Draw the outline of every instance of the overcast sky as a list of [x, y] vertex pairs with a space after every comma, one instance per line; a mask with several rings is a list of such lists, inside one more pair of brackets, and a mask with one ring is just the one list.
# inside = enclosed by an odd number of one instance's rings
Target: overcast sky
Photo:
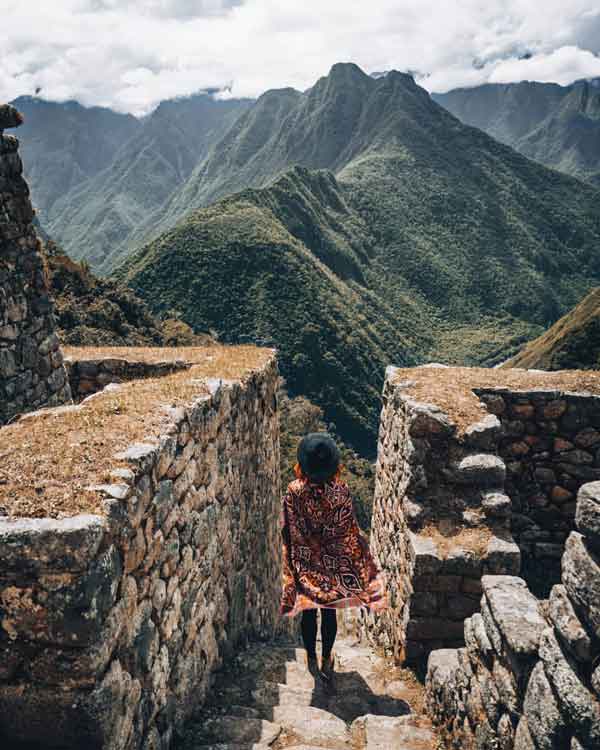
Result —
[[41, 90], [41, 97], [57, 100], [76, 99], [87, 105], [98, 104], [137, 114], [148, 112], [162, 99], [193, 93], [207, 87], [230, 86], [233, 96], [256, 96], [268, 88], [289, 86], [304, 90], [338, 61], [354, 61], [368, 72], [394, 69], [415, 71], [418, 82], [433, 92], [485, 82], [508, 82], [528, 79], [566, 84], [583, 77], [600, 76], [600, 2], [596, 0], [312, 0], [0, 0], [0, 101]]

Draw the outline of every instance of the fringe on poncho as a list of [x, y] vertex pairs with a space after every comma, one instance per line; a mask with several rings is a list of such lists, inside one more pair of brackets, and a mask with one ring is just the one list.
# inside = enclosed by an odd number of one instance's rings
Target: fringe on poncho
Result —
[[338, 479], [326, 484], [313, 484], [305, 479], [298, 479], [290, 484], [283, 499], [280, 524], [283, 543], [283, 586], [280, 613], [291, 617], [306, 609], [321, 607], [333, 608], [366, 607], [372, 610], [380, 610], [387, 606], [384, 578], [373, 559], [367, 542], [362, 535], [354, 513], [351, 497], [347, 485]]

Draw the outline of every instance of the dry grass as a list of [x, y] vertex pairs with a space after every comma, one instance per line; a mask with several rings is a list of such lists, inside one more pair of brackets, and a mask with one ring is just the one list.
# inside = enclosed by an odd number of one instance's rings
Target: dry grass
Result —
[[459, 434], [472, 424], [487, 415], [487, 410], [472, 390], [478, 388], [506, 388], [517, 391], [539, 389], [592, 393], [600, 396], [600, 371], [587, 371], [575, 370], [552, 372], [540, 372], [522, 369], [495, 369], [456, 367], [447, 368], [429, 367], [417, 367], [397, 370], [395, 381], [412, 381], [411, 385], [406, 387], [405, 392], [415, 400], [434, 404], [443, 410], [457, 427]]
[[[40, 416], [26, 419], [0, 429], [0, 511], [12, 517], [61, 517], [101, 511], [99, 494], [85, 490], [88, 485], [109, 481], [109, 472], [120, 465], [113, 455], [135, 442], [148, 442], [157, 438], [169, 423], [166, 408], [186, 404], [208, 390], [201, 380], [206, 378], [241, 379], [266, 363], [272, 355], [272, 350], [246, 346], [234, 347], [212, 346], [208, 348], [161, 350], [161, 359], [181, 358], [182, 351], [195, 363], [191, 369], [162, 377], [133, 381], [122, 385], [119, 390], [98, 395], [78, 410], [60, 414], [47, 413]], [[115, 356], [116, 349], [94, 349], [90, 350], [69, 350], [81, 357], [81, 352], [95, 352], [94, 356]], [[154, 350], [134, 350], [128, 353], [128, 359], [140, 356], [154, 357]]]
[[427, 537], [435, 543], [442, 558], [445, 558], [452, 549], [459, 548], [474, 552], [480, 556], [484, 555], [493, 532], [487, 527], [467, 528], [450, 518], [439, 518], [423, 527], [419, 532], [419, 536]]
[[[124, 359], [135, 362], [153, 363], [165, 361], [181, 360], [191, 363], [204, 363], [208, 357], [217, 356], [216, 352], [224, 347], [215, 346], [202, 347], [171, 347], [167, 348], [155, 347], [63, 347], [63, 354], [67, 357], [77, 360], [90, 360], [111, 358]], [[250, 349], [253, 347], [238, 347], [242, 349]]]

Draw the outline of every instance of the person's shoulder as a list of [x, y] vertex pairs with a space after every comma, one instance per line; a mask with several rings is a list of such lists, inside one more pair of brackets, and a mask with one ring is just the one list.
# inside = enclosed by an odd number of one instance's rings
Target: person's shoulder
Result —
[[300, 479], [296, 479], [288, 484], [288, 493], [297, 495], [302, 493], [305, 488], [306, 484]]

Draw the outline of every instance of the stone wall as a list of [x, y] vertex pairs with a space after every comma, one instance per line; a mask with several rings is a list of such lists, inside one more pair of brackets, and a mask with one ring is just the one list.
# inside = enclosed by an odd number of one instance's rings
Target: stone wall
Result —
[[395, 368], [388, 368], [383, 394], [371, 536], [372, 552], [386, 574], [391, 607], [378, 616], [363, 618], [363, 630], [369, 639], [390, 651], [398, 661], [418, 661], [436, 647], [463, 644], [463, 620], [478, 610], [481, 593], [481, 576], [487, 573], [519, 573], [520, 554], [509, 532], [510, 501], [504, 492], [505, 464], [495, 453], [502, 430], [498, 419], [491, 415], [459, 435], [447, 415], [434, 405], [416, 402], [405, 392], [407, 383], [399, 382]]
[[65, 364], [72, 393], [75, 400], [79, 400], [99, 391], [109, 384], [149, 377], [158, 377], [189, 368], [189, 364], [182, 360], [168, 360], [155, 362], [137, 361], [131, 358], [123, 357], [107, 357], [88, 359], [65, 357]]
[[111, 484], [98, 486], [104, 513], [61, 520], [0, 520], [0, 745], [17, 749], [23, 740], [37, 747], [118, 750], [166, 750], [179, 727], [206, 695], [213, 671], [239, 642], [251, 636], [269, 637], [284, 624], [278, 614], [280, 590], [280, 488], [276, 365], [273, 359], [264, 370], [251, 375], [244, 383], [211, 383], [212, 393], [186, 408], [173, 409], [170, 427], [155, 444], [136, 444], [117, 457], [122, 467], [111, 471]]
[[576, 523], [579, 530], [569, 534], [562, 559], [562, 582], [553, 585], [548, 601], [538, 601], [521, 578], [506, 576], [484, 576], [481, 611], [465, 621], [466, 649], [433, 651], [429, 658], [427, 680], [427, 701], [430, 714], [443, 731], [448, 746], [462, 750], [589, 750], [600, 747], [600, 481], [582, 486], [579, 492], [576, 511]]
[[538, 596], [547, 596], [553, 584], [560, 580], [560, 561], [567, 536], [574, 527], [576, 500], [578, 489], [587, 482], [600, 479], [600, 396], [543, 390], [513, 392], [506, 389], [476, 391], [491, 412], [499, 418], [503, 427], [503, 436], [499, 443], [499, 452], [507, 467], [506, 490], [512, 501], [511, 529], [523, 555], [522, 575]]
[[27, 184], [22, 176], [22, 164], [18, 152], [18, 140], [12, 136], [0, 136], [0, 425], [4, 424], [20, 413], [44, 406], [64, 403], [70, 400], [71, 396], [58, 339], [55, 332], [55, 324], [39, 242], [32, 224], [33, 213]]

